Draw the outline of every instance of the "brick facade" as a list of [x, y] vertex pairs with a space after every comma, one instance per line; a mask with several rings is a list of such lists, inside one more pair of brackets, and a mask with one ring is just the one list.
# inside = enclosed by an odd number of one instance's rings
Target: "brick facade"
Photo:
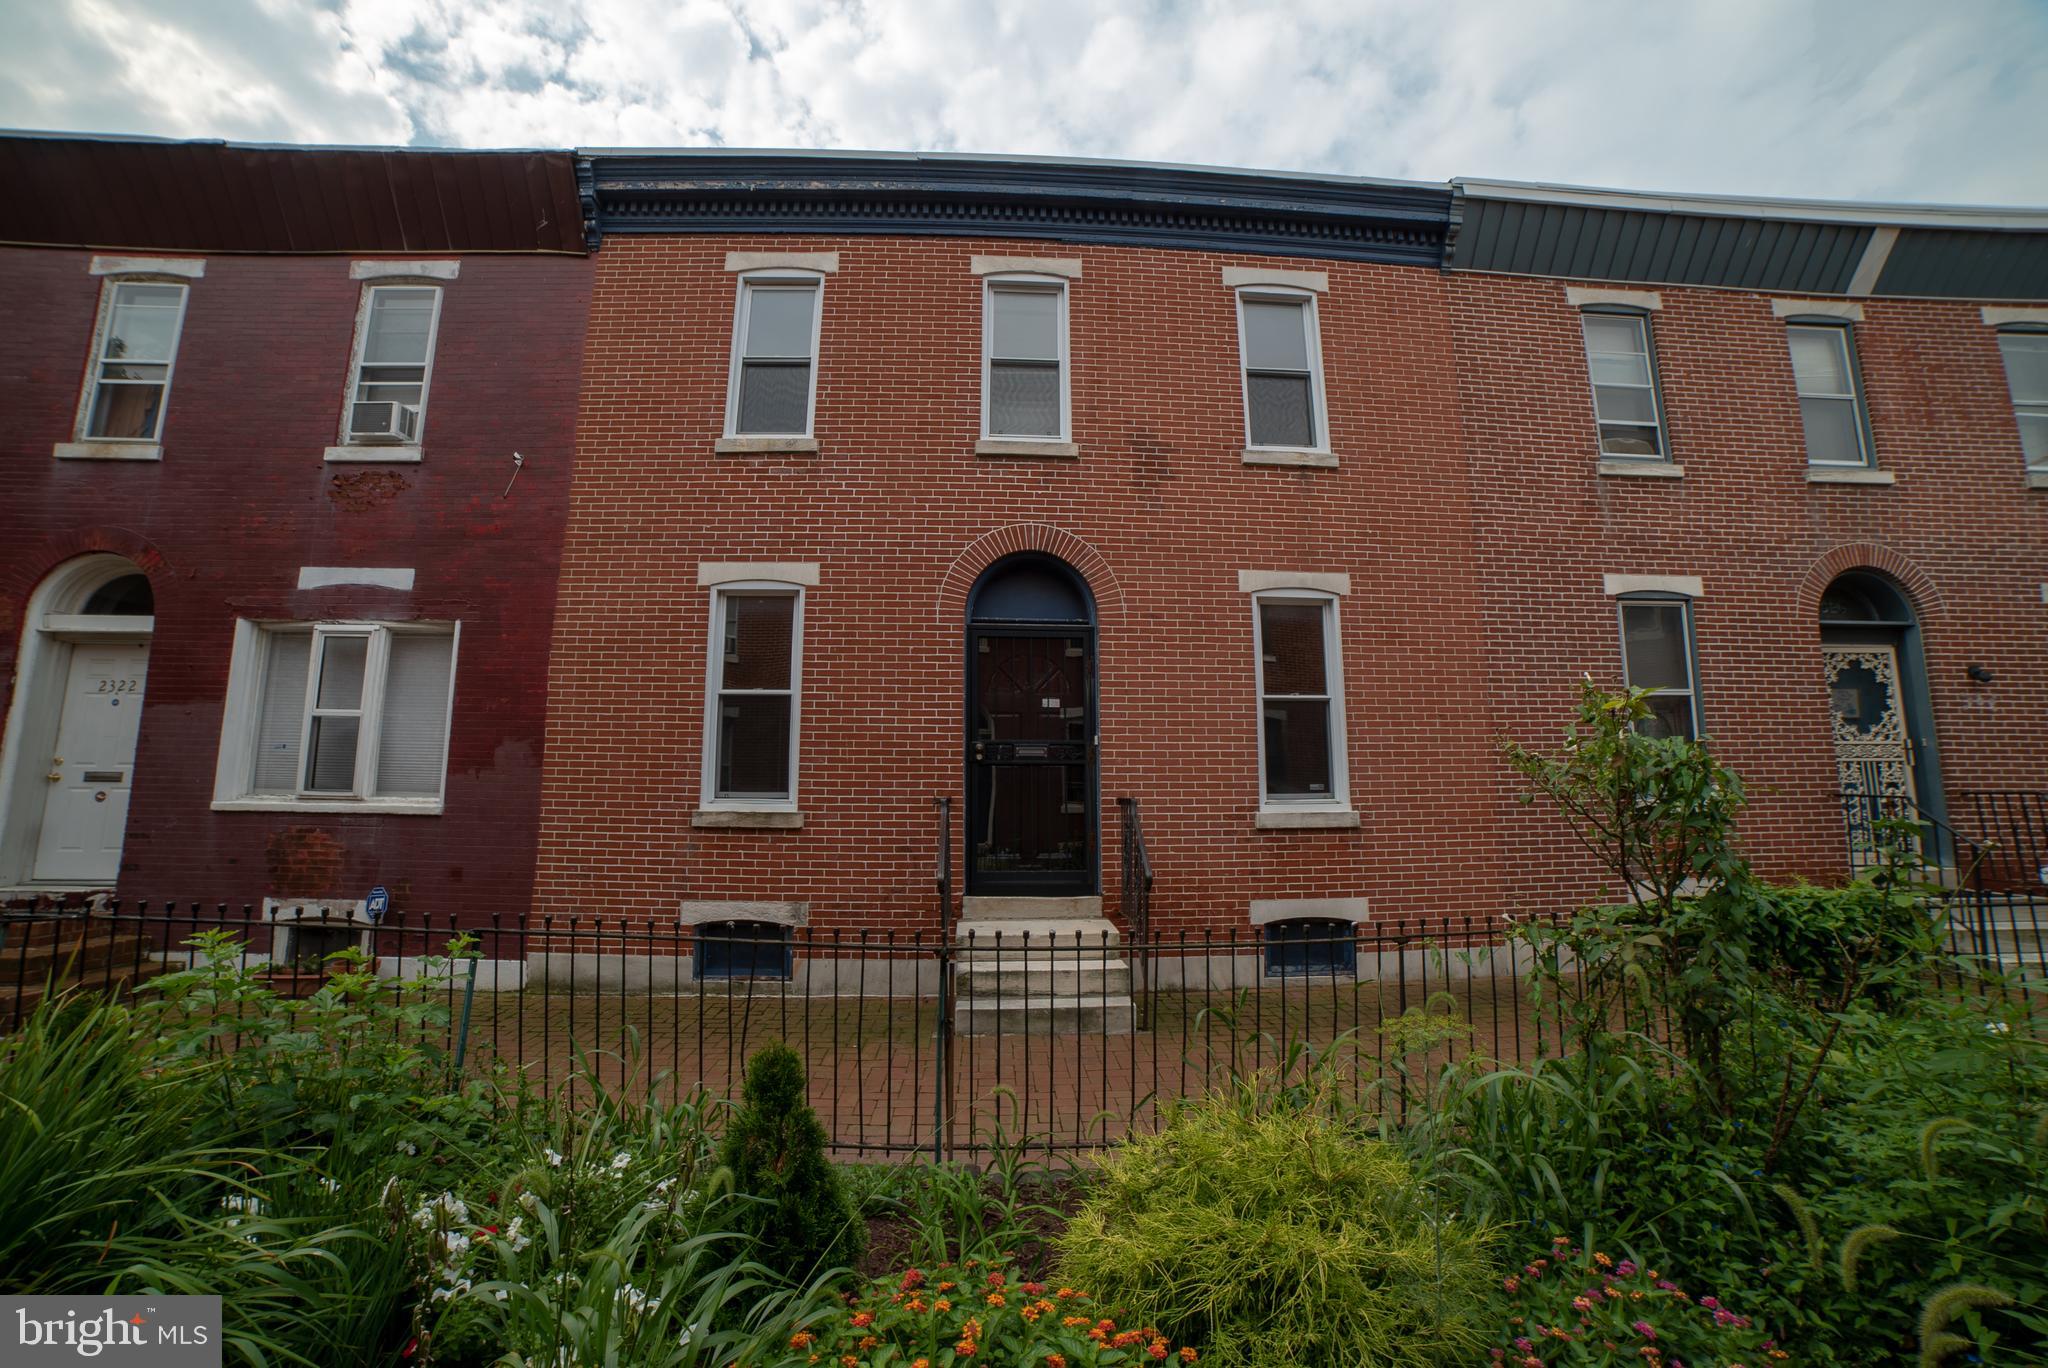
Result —
[[[1489, 812], [1472, 798], [1490, 782], [1478, 577], [1456, 414], [1445, 279], [1433, 270], [1305, 259], [975, 239], [617, 236], [597, 254], [578, 456], [550, 681], [550, 724], [536, 911], [673, 920], [680, 900], [771, 898], [809, 901], [813, 926], [936, 932], [934, 795], [962, 793], [963, 631], [968, 587], [1001, 554], [1030, 548], [1058, 555], [1087, 578], [1098, 609], [1103, 881], [1113, 907], [1118, 879], [1114, 798], [1139, 797], [1169, 927], [1241, 926], [1250, 899], [1369, 895], [1385, 917], [1462, 913], [1497, 906], [1503, 893]], [[820, 572], [805, 606], [799, 830], [698, 829], [709, 596], [696, 580], [703, 562], [813, 562]], [[1258, 790], [1251, 600], [1238, 587], [1239, 570], [1347, 572], [1353, 589], [1340, 605], [1355, 830], [1255, 830]], [[824, 283], [815, 455], [719, 456], [735, 293], [727, 251], [839, 252], [841, 268]], [[1075, 460], [978, 457], [982, 290], [973, 255], [1079, 258], [1070, 301]], [[1336, 470], [1246, 467], [1235, 305], [1225, 266], [1328, 271], [1319, 309]]]
[[[935, 932], [933, 795], [961, 795], [962, 634], [969, 585], [1006, 551], [1044, 549], [1078, 569], [1099, 602], [1103, 890], [1116, 905], [1115, 797], [1142, 800], [1163, 929], [1243, 926], [1250, 899], [1368, 897], [1374, 921], [1554, 909], [1593, 892], [1593, 869], [1552, 815], [1520, 806], [1493, 743], [1556, 737], [1582, 674], [1618, 686], [1621, 648], [1604, 574], [1699, 576], [1695, 637], [1705, 729], [1755, 793], [1744, 836], [1769, 872], [1839, 879], [1846, 859], [1816, 618], [1820, 592], [1843, 569], [1873, 568], [1907, 590], [1918, 612], [1946, 790], [2036, 787], [2048, 766], [2044, 495], [2027, 489], [1995, 336], [1972, 304], [1870, 300], [1857, 335], [1880, 465], [1895, 485], [1810, 485], [1783, 326], [1763, 294], [1665, 287], [1654, 325], [1676, 480], [1602, 477], [1578, 317], [1560, 282], [1354, 263], [1063, 244], [1085, 267], [1071, 288], [1074, 460], [977, 458], [982, 293], [969, 257], [1046, 255], [1043, 245], [990, 239], [671, 236], [614, 237], [597, 257], [579, 456], [550, 681], [550, 732], [536, 911], [670, 921], [680, 900], [799, 899], [819, 927]], [[816, 562], [821, 578], [806, 604], [799, 830], [697, 829], [709, 595], [695, 580], [700, 562]], [[1340, 606], [1354, 830], [1260, 831], [1250, 602], [1235, 583], [1239, 569], [1345, 572], [1353, 588]], [[727, 251], [840, 252], [825, 286], [814, 455], [718, 456], [735, 293]], [[1327, 270], [1320, 322], [1336, 470], [1245, 467], [1235, 319], [1223, 267]]]
[[[156, 622], [119, 886], [122, 896], [256, 903], [266, 896], [362, 897], [374, 883], [389, 887], [395, 909], [446, 915], [523, 914], [530, 897], [543, 739], [544, 671], [574, 446], [574, 418], [591, 266], [580, 256], [469, 255], [445, 290], [420, 463], [326, 464], [322, 452], [336, 441], [361, 288], [346, 256], [211, 256], [191, 288], [158, 462], [55, 460], [52, 446], [70, 441], [101, 289], [83, 250], [0, 250], [0, 290], [12, 319], [0, 353], [0, 673], [8, 706], [29, 595], [57, 565], [91, 550], [128, 555], [151, 579]], [[213, 811], [212, 804], [235, 619], [459, 619], [462, 625], [443, 814], [436, 816]], [[412, 592], [358, 587], [298, 590], [300, 566], [408, 567], [417, 575]], [[527, 459], [508, 495], [514, 449]]]

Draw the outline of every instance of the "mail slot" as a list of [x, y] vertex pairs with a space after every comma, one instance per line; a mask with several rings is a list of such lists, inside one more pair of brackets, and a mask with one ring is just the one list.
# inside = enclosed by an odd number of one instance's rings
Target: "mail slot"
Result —
[[116, 770], [89, 770], [82, 773], [82, 782], [89, 783], [118, 783], [124, 780], [126, 771]]

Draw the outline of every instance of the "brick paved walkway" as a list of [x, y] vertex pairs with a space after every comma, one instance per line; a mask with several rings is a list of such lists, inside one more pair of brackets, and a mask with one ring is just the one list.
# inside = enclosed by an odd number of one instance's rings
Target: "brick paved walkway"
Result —
[[[577, 1087], [577, 1054], [607, 1087], [674, 1097], [698, 1085], [716, 1096], [736, 1095], [747, 1055], [770, 1040], [786, 1040], [808, 1060], [811, 1101], [841, 1150], [868, 1152], [930, 1151], [942, 1081], [936, 1055], [937, 1003], [931, 999], [831, 999], [735, 990], [731, 995], [479, 994], [472, 1009], [469, 1057], [500, 1060], [549, 1088]], [[1403, 1010], [1397, 985], [1347, 981], [1232, 992], [1153, 994], [1151, 1029], [1123, 1035], [954, 1036], [950, 1072], [951, 1141], [964, 1149], [1020, 1139], [1057, 1149], [1085, 1148], [1155, 1123], [1163, 1106], [1290, 1060], [1300, 1072], [1299, 1043], [1325, 1048], [1341, 1037], [1339, 1077], [1353, 1096], [1380, 1096], [1392, 1079], [1372, 1055], [1399, 1053], [1381, 1028]], [[1411, 1071], [1447, 1057], [1533, 1058], [1540, 1038], [1524, 982], [1504, 978], [1451, 984], [1459, 1019], [1470, 1033], [1409, 1059]], [[1422, 1005], [1411, 985], [1408, 1008]]]

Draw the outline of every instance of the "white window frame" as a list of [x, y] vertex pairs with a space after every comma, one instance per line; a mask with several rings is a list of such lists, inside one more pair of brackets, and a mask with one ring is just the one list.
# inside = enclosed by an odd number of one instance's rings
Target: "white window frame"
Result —
[[1683, 690], [1659, 685], [1651, 690], [1656, 695], [1684, 694], [1688, 702], [1691, 724], [1691, 739], [1696, 741], [1703, 735], [1697, 658], [1695, 652], [1694, 603], [1691, 598], [1675, 595], [1646, 595], [1621, 597], [1616, 600], [1618, 639], [1624, 689], [1632, 688], [1628, 650], [1627, 615], [1631, 608], [1665, 609], [1674, 607], [1680, 610], [1687, 687]]
[[[983, 297], [980, 436], [990, 441], [1063, 443], [1072, 441], [1071, 401], [1070, 314], [1070, 281], [1062, 276], [1043, 273], [1009, 272], [983, 277]], [[991, 415], [992, 380], [994, 361], [994, 295], [1007, 289], [1011, 291], [1029, 290], [1056, 296], [1056, 363], [1058, 368], [1060, 421], [1057, 434], [1012, 434], [992, 432]]]
[[[438, 348], [438, 326], [445, 294], [438, 280], [424, 277], [387, 278], [365, 283], [360, 296], [349, 368], [340, 421], [339, 441], [347, 448], [378, 450], [391, 449], [415, 449], [423, 445], [431, 400], [431, 387]], [[402, 442], [370, 444], [355, 436], [351, 430], [351, 416], [362, 381], [361, 375], [368, 330], [376, 296], [380, 291], [431, 289], [434, 301], [421, 382], [418, 428], [413, 438]]]
[[[349, 812], [434, 815], [444, 812], [448, 751], [454, 727], [454, 698], [459, 666], [461, 622], [290, 621], [237, 619], [235, 629], [212, 808], [218, 810]], [[434, 795], [377, 795], [375, 785], [390, 637], [402, 634], [446, 636], [450, 639], [449, 691], [444, 714], [440, 792]], [[272, 636], [305, 635], [312, 637], [300, 730], [299, 767], [292, 792], [255, 790], [256, 736], [261, 717]], [[354, 790], [348, 794], [304, 789], [311, 720], [315, 713], [360, 715]], [[360, 709], [315, 709], [318, 673], [326, 642], [341, 637], [369, 638]]]
[[1802, 444], [1806, 446], [1807, 463], [1810, 467], [1826, 469], [1870, 469], [1876, 466], [1871, 427], [1851, 321], [1793, 317], [1786, 320], [1788, 361], [1791, 355], [1791, 336], [1796, 332], [1832, 334], [1842, 354], [1844, 373], [1850, 387], [1847, 393], [1807, 393], [1800, 389], [1795, 366], [1794, 371], [1795, 397], [1800, 400], [1810, 398], [1850, 401], [1859, 455], [1855, 461], [1815, 460], [1805, 431], [1803, 410], [1801, 416]]
[[[805, 586], [788, 581], [759, 579], [720, 583], [710, 588], [700, 801], [700, 810], [738, 812], [793, 812], [798, 810], [802, 697], [803, 632], [807, 593]], [[718, 794], [719, 739], [722, 697], [728, 692], [723, 686], [728, 601], [737, 597], [786, 597], [793, 600], [790, 634], [790, 673], [787, 694], [790, 700], [787, 794], [779, 797], [726, 797]], [[749, 696], [782, 694], [783, 690], [744, 690]]]
[[[723, 436], [728, 439], [755, 438], [810, 438], [815, 436], [818, 380], [821, 369], [821, 345], [826, 275], [820, 271], [781, 267], [737, 273]], [[740, 433], [737, 429], [743, 363], [751, 312], [749, 305], [750, 290], [757, 286], [777, 286], [806, 285], [815, 291], [805, 421], [801, 431], [785, 433]]]
[[[1242, 286], [1235, 290], [1242, 415], [1246, 450], [1329, 454], [1332, 450], [1324, 381], [1323, 355], [1320, 342], [1319, 298], [1313, 290], [1263, 284]], [[1247, 300], [1300, 304], [1304, 306], [1303, 321], [1306, 337], [1312, 411], [1311, 419], [1315, 427], [1316, 444], [1308, 446], [1255, 445], [1252, 436], [1249, 390], [1250, 372], [1243, 307]]]
[[[1630, 461], [1670, 464], [1674, 461], [1662, 398], [1655, 338], [1649, 314], [1637, 308], [1592, 306], [1579, 309], [1582, 343], [1586, 359], [1588, 381], [1595, 417], [1597, 454], [1601, 460]], [[1586, 327], [1589, 318], [1630, 322], [1634, 324], [1642, 345], [1647, 380], [1642, 386], [1607, 384], [1607, 388], [1639, 388], [1647, 391], [1651, 399], [1652, 415], [1651, 425], [1657, 433], [1658, 453], [1651, 455], [1611, 452], [1605, 448], [1605, 428], [1610, 425], [1626, 427], [1642, 426], [1623, 419], [1608, 419], [1600, 411], [1599, 392], [1603, 385], [1593, 373], [1593, 351]]]
[[[188, 309], [191, 291], [188, 280], [150, 274], [123, 274], [104, 278], [82, 391], [75, 418], [74, 430], [76, 442], [98, 446], [123, 446], [148, 447], [160, 445], [175, 376], [176, 363], [182, 344], [182, 325]], [[109, 363], [103, 352], [110, 332], [115, 299], [121, 287], [130, 285], [175, 286], [181, 293], [163, 385], [163, 399], [159, 406], [154, 433], [147, 437], [94, 436], [89, 432], [92, 412], [98, 395], [103, 367]]]
[[[2038, 400], [2022, 400], [2012, 387], [2013, 373], [2005, 351], [2005, 340], [2009, 338], [2031, 338], [2048, 347], [2048, 328], [2037, 326], [2007, 326], [2000, 328], [1996, 334], [2000, 348], [2001, 360], [2008, 382], [2008, 394], [2012, 404], [2016, 431], [2020, 429], [2022, 419], [2032, 417], [2048, 424], [2048, 396]], [[2048, 452], [2038, 460], [2025, 462], [2025, 470], [2032, 477], [2048, 476]], [[2027, 460], [2022, 446], [2023, 461]]]
[[[1350, 810], [1349, 799], [1339, 598], [1337, 594], [1298, 589], [1278, 589], [1251, 594], [1255, 680], [1255, 730], [1257, 741], [1257, 778], [1261, 809], [1269, 811]], [[1331, 759], [1330, 792], [1326, 795], [1273, 795], [1268, 792], [1265, 742], [1267, 697], [1263, 640], [1262, 606], [1268, 604], [1315, 605], [1323, 610], [1323, 643], [1329, 726], [1329, 744]], [[1312, 698], [1316, 695], [1272, 695], [1278, 698]]]

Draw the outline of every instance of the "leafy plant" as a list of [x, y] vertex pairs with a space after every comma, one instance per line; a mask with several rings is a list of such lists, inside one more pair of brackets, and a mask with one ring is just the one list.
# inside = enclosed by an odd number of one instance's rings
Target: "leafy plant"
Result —
[[1625, 1257], [1618, 1260], [1603, 1252], [1582, 1250], [1566, 1236], [1557, 1236], [1550, 1247], [1501, 1280], [1499, 1343], [1490, 1351], [1494, 1361], [1524, 1368], [1574, 1364], [1682, 1364], [1689, 1368], [1735, 1368], [1791, 1358], [1749, 1316], [1738, 1313], [1709, 1291], [1694, 1296], [1670, 1276]]
[[917, 1268], [873, 1282], [841, 1308], [800, 1328], [788, 1339], [782, 1364], [851, 1363], [877, 1368], [889, 1365], [942, 1364], [975, 1360], [993, 1364], [1080, 1368], [1126, 1364], [1195, 1363], [1200, 1356], [1193, 1347], [1174, 1348], [1170, 1339], [1151, 1327], [1120, 1326], [1112, 1308], [1074, 1287], [1052, 1287], [1022, 1278], [1007, 1264], [969, 1260], [959, 1265], [940, 1265], [928, 1274]]
[[865, 1228], [854, 1211], [838, 1174], [826, 1158], [827, 1135], [805, 1100], [804, 1064], [792, 1048], [778, 1042], [763, 1047], [749, 1061], [739, 1110], [731, 1120], [718, 1155], [737, 1193], [752, 1201], [734, 1214], [734, 1227], [753, 1240], [753, 1257], [799, 1281], [808, 1281], [834, 1265], [851, 1265], [865, 1248]]
[[1485, 1342], [1478, 1319], [1489, 1278], [1487, 1231], [1461, 1219], [1435, 1219], [1411, 1167], [1397, 1149], [1339, 1121], [1328, 1104], [1268, 1105], [1255, 1089], [1181, 1106], [1159, 1134], [1129, 1139], [1103, 1156], [1080, 1209], [1059, 1242], [1063, 1277], [1174, 1339], [1198, 1343], [1206, 1359], [1224, 1365], [1335, 1364], [1359, 1365], [1469, 1362]]

